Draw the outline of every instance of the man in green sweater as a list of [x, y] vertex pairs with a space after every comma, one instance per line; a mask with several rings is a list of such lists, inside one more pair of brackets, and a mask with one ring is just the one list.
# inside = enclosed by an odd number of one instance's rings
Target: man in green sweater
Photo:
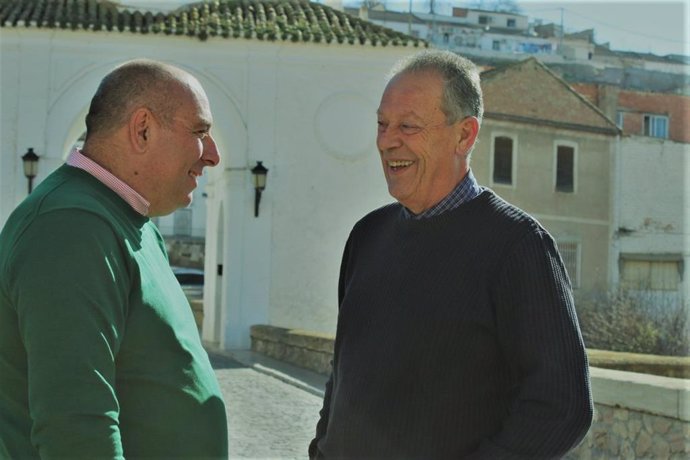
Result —
[[372, 212], [357, 223], [348, 238], [342, 261], [339, 286], [339, 310], [332, 374], [327, 386], [315, 437], [309, 448], [310, 458], [343, 459], [533, 459], [562, 457], [584, 437], [592, 421], [592, 406], [586, 356], [574, 309], [570, 283], [552, 237], [533, 218], [477, 184], [469, 167], [469, 158], [478, 133], [483, 110], [479, 76], [473, 63], [450, 52], [426, 51], [402, 62], [387, 85], [379, 105], [377, 143], [389, 191], [398, 202]]
[[227, 458], [227, 421], [222, 395], [206, 352], [202, 347], [189, 305], [169, 266], [163, 239], [149, 217], [164, 215], [189, 204], [204, 167], [218, 165], [220, 157], [210, 132], [212, 117], [207, 96], [196, 78], [175, 67], [154, 61], [138, 60], [123, 64], [104, 78], [91, 102], [86, 120], [87, 134], [83, 149], [72, 151], [66, 163], [46, 178], [12, 214], [0, 234], [0, 458]]

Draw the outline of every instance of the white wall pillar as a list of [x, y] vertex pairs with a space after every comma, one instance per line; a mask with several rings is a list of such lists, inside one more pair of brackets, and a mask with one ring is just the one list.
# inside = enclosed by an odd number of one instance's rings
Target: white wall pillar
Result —
[[224, 349], [239, 349], [248, 348], [249, 335], [248, 326], [244, 317], [242, 304], [244, 287], [245, 261], [245, 237], [243, 221], [246, 217], [247, 208], [246, 204], [247, 198], [246, 194], [247, 174], [246, 168], [239, 169], [224, 170], [225, 187], [222, 192], [224, 197], [223, 250], [221, 285], [223, 310], [221, 317], [221, 334], [220, 347]]
[[681, 288], [684, 302], [690, 309], [690, 146], [686, 143], [683, 148], [683, 178], [682, 182], [683, 190], [683, 205], [682, 209], [683, 217], [682, 221], [683, 243], [683, 283]]
[[225, 202], [221, 199], [216, 199], [223, 188], [220, 183], [205, 186], [205, 191], [208, 196], [208, 208], [206, 226], [204, 269], [205, 274], [203, 299], [204, 303], [204, 315], [202, 329], [202, 340], [216, 344], [220, 342], [220, 330], [222, 322], [221, 318], [223, 309], [221, 277], [217, 275], [218, 271], [218, 265], [222, 264], [223, 256], [224, 213], [223, 208]]
[[611, 161], [610, 165], [611, 183], [610, 195], [611, 199], [610, 216], [609, 239], [609, 265], [607, 285], [610, 290], [620, 282], [620, 271], [619, 266], [620, 248], [621, 244], [618, 232], [621, 222], [622, 194], [622, 165], [620, 136], [619, 134], [611, 145], [611, 150], [610, 155]]

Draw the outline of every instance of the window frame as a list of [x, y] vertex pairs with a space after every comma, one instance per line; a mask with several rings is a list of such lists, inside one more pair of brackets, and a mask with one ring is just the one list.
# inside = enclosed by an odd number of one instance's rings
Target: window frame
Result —
[[[682, 255], [676, 254], [638, 253], [627, 253], [623, 252], [619, 254], [618, 265], [618, 285], [623, 289], [630, 292], [647, 292], [670, 293], [678, 293], [682, 291], [685, 280], [685, 265]], [[652, 271], [654, 263], [675, 263], [678, 276], [677, 284], [675, 289], [663, 288], [655, 289], [651, 286], [653, 282]], [[626, 278], [625, 267], [627, 262], [634, 263], [644, 263], [649, 264], [649, 287], [633, 287], [628, 284], [630, 281]]]
[[[644, 113], [642, 123], [642, 134], [643, 136], [661, 139], [669, 139], [669, 119], [668, 115], [657, 114], [651, 113]], [[662, 120], [664, 121], [664, 131], [663, 136], [659, 136], [654, 134], [656, 130], [656, 123]]]
[[[578, 143], [576, 142], [564, 140], [554, 140], [553, 157], [553, 179], [552, 188], [554, 192], [566, 194], [576, 194], [578, 191], [578, 160], [579, 154]], [[563, 191], [558, 189], [558, 149], [560, 146], [572, 148], [573, 150], [573, 191]]]
[[618, 128], [623, 129], [624, 125], [625, 117], [625, 112], [621, 110], [617, 110], [616, 115], [616, 124]]
[[[515, 189], [517, 184], [517, 169], [518, 137], [517, 135], [504, 132], [495, 132], [491, 134], [491, 151], [489, 156], [490, 158], [490, 171], [489, 178], [491, 186], [498, 186], [508, 188]], [[494, 179], [495, 157], [495, 151], [496, 139], [502, 137], [512, 139], [511, 164], [511, 183], [495, 182]]]

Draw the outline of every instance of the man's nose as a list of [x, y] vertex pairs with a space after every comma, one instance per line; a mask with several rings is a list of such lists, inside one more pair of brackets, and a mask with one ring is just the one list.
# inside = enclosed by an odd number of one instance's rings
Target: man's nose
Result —
[[204, 140], [203, 148], [204, 147], [202, 158], [208, 165], [212, 167], [217, 166], [221, 162], [221, 158], [215, 141], [211, 135], [209, 134]]
[[401, 142], [398, 130], [390, 126], [380, 127], [377, 134], [377, 146], [380, 151], [383, 151], [395, 148], [400, 146]]

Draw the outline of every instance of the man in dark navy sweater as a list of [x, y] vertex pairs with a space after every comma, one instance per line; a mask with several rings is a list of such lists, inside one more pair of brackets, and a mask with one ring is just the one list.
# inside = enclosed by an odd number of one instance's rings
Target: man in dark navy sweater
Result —
[[355, 224], [343, 254], [339, 286], [339, 314], [332, 373], [309, 454], [311, 458], [524, 459], [561, 457], [580, 442], [591, 424], [592, 407], [587, 360], [575, 313], [570, 282], [552, 238], [536, 220], [476, 183], [468, 163], [481, 123], [483, 107], [478, 71], [470, 61], [449, 52], [423, 51], [398, 64], [384, 92], [379, 106], [377, 144], [390, 194], [399, 202], [374, 211]]

